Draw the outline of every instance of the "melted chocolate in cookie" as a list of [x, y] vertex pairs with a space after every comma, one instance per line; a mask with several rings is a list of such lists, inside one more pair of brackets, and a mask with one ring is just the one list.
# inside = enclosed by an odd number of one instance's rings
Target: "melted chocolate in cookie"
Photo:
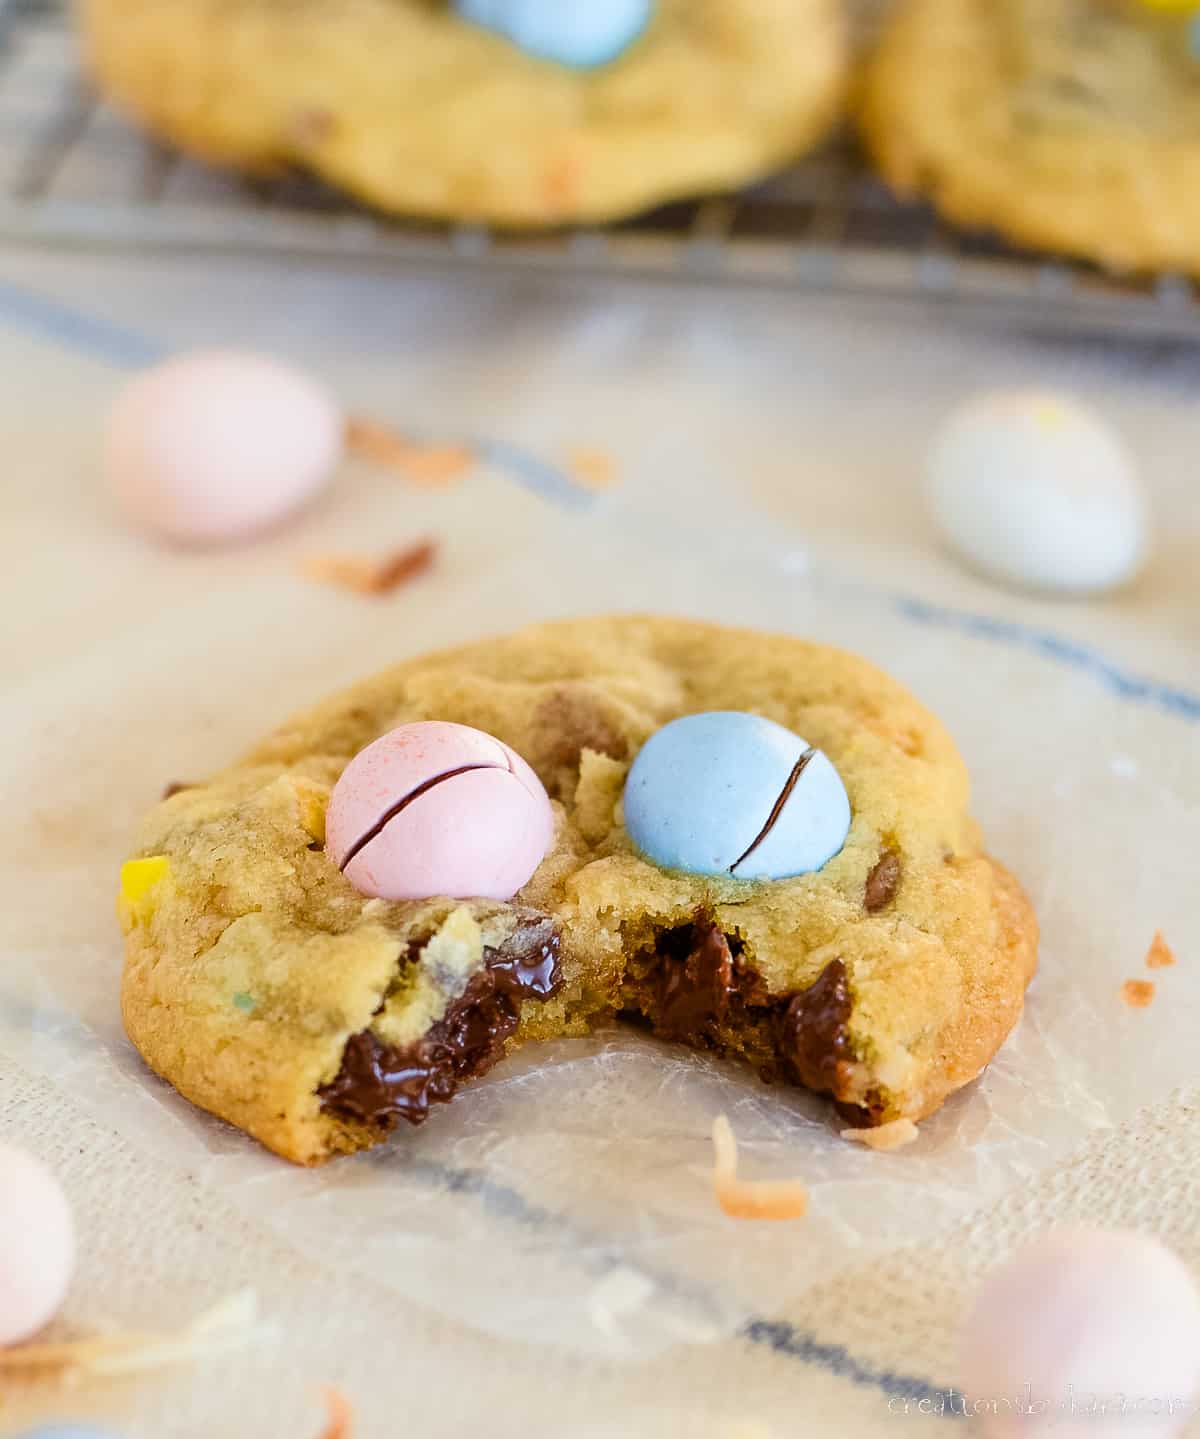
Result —
[[[626, 1017], [648, 1021], [653, 1031], [667, 1038], [723, 1053], [741, 1053], [755, 1063], [766, 1081], [781, 1074], [812, 1089], [834, 1095], [845, 1092], [853, 1056], [848, 1029], [852, 1003], [845, 964], [839, 958], [830, 962], [806, 991], [771, 997], [764, 981], [745, 956], [740, 938], [723, 933], [710, 918], [700, 913], [692, 923], [667, 930], [657, 937], [653, 954], [640, 956], [631, 968], [624, 995]], [[847, 1108], [856, 1123], [879, 1121], [856, 1106]]]
[[835, 959], [826, 966], [812, 986], [787, 1002], [782, 1021], [782, 1042], [801, 1082], [813, 1089], [835, 1093], [844, 1081], [845, 1068], [852, 1056], [847, 1027], [852, 1007], [843, 960]]
[[[720, 1053], [740, 1053], [756, 1063], [764, 1080], [780, 1075], [835, 1097], [845, 1092], [852, 1055], [848, 1029], [852, 1003], [844, 961], [833, 959], [806, 991], [773, 997], [744, 953], [742, 942], [701, 913], [691, 922], [665, 931], [657, 937], [653, 951], [635, 958], [623, 992], [624, 1017], [645, 1023], [663, 1037]], [[549, 998], [560, 986], [559, 937], [549, 919], [521, 924], [502, 946], [485, 950], [485, 966], [420, 1041], [403, 1048], [388, 1045], [368, 1028], [347, 1041], [340, 1073], [319, 1092], [324, 1108], [363, 1123], [387, 1127], [402, 1118], [416, 1125], [424, 1121], [432, 1105], [447, 1102], [463, 1082], [486, 1073], [503, 1055], [507, 1041], [517, 1029], [522, 1002]], [[841, 1104], [837, 1107], [853, 1124], [879, 1123], [878, 1107]]]
[[450, 1003], [445, 1014], [417, 1043], [401, 1048], [387, 1045], [368, 1028], [348, 1040], [338, 1075], [318, 1092], [325, 1109], [366, 1124], [390, 1126], [400, 1117], [416, 1125], [427, 1119], [430, 1105], [449, 1101], [461, 1083], [485, 1073], [504, 1055], [505, 1044], [517, 1028], [523, 1001], [540, 1001], [554, 994], [561, 983], [558, 933], [548, 920], [521, 924], [500, 947], [484, 949], [484, 969], [470, 979], [463, 994]]
[[664, 1035], [694, 1043], [711, 1036], [727, 1018], [735, 986], [734, 959], [728, 939], [715, 924], [700, 923], [668, 932], [660, 939], [659, 952], [663, 958], [658, 977], [656, 1030]]

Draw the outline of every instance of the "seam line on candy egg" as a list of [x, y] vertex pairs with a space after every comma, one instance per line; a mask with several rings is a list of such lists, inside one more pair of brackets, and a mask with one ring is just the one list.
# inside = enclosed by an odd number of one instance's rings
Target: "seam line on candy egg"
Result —
[[737, 868], [752, 855], [757, 848], [763, 843], [773, 829], [802, 774], [817, 753], [813, 747], [809, 747], [796, 762], [772, 808], [763, 827], [747, 849], [729, 868], [729, 873], [735, 877]]
[[[505, 770], [506, 766], [499, 764], [476, 763], [458, 767], [424, 781], [392, 806], [349, 848], [338, 868], [343, 872], [365, 847], [378, 837], [390, 822], [412, 803], [430, 790], [443, 782], [466, 773], [485, 770]], [[510, 764], [507, 771], [512, 772]]]

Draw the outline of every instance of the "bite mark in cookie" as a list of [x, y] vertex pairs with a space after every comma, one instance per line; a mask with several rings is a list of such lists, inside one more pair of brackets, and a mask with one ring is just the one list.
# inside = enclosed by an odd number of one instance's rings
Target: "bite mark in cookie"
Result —
[[[462, 1083], [485, 1074], [503, 1057], [506, 1043], [517, 1030], [523, 1002], [546, 1000], [561, 987], [560, 937], [550, 921], [524, 923], [498, 948], [484, 948], [484, 969], [470, 978], [462, 994], [448, 1003], [444, 1016], [432, 1025], [422, 1038], [403, 1048], [385, 1042], [368, 1028], [348, 1039], [338, 1075], [318, 1091], [324, 1109], [371, 1126], [389, 1128], [399, 1117], [417, 1125], [427, 1119], [431, 1104], [448, 1103]], [[410, 962], [420, 963], [419, 953]]]
[[841, 959], [829, 962], [810, 986], [796, 993], [772, 996], [737, 935], [725, 934], [712, 918], [700, 912], [693, 922], [663, 931], [651, 952], [632, 957], [624, 992], [625, 1016], [647, 1020], [655, 1033], [691, 1046], [751, 1059], [765, 1080], [780, 1076], [846, 1102], [860, 1122], [879, 1122], [853, 1102], [853, 1047], [848, 1029], [853, 1005], [846, 968]]

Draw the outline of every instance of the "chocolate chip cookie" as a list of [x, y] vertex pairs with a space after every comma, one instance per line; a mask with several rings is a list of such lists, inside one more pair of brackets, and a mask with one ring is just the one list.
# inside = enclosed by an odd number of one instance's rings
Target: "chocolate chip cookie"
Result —
[[613, 219], [674, 198], [737, 187], [793, 160], [823, 135], [840, 110], [848, 55], [841, 0], [659, 0], [646, 31], [614, 61], [588, 70], [569, 69], [525, 53], [500, 35], [459, 18], [447, 0], [131, 0], [83, 0], [79, 8], [90, 69], [102, 91], [159, 136], [202, 158], [268, 176], [298, 166], [395, 213], [521, 228]]
[[[231, 769], [168, 797], [147, 818], [118, 903], [128, 942], [122, 1001], [127, 1031], [150, 1064], [195, 1103], [237, 1124], [288, 1159], [311, 1164], [379, 1142], [401, 1120], [417, 1122], [518, 1045], [632, 1017], [671, 1040], [747, 1061], [765, 1076], [827, 1093], [854, 1125], [922, 1117], [979, 1074], [1017, 1020], [1036, 960], [1037, 922], [1016, 880], [985, 853], [968, 809], [967, 773], [940, 723], [895, 682], [858, 657], [794, 638], [665, 618], [617, 617], [557, 623], [407, 661], [285, 724]], [[387, 901], [360, 895], [324, 850], [324, 822], [331, 789], [350, 759], [387, 730], [417, 719], [451, 720], [490, 732], [530, 762], [552, 799], [557, 828], [547, 856], [515, 899]], [[817, 871], [785, 879], [755, 880], [663, 870], [636, 851], [623, 824], [622, 793], [631, 762], [649, 737], [682, 715], [717, 709], [750, 711], [794, 730], [831, 759], [846, 786], [852, 817], [844, 847]]]
[[1180, 7], [1154, 7], [1139, 0], [902, 0], [888, 23], [862, 90], [859, 117], [867, 143], [886, 179], [903, 195], [926, 195], [950, 220], [993, 228], [1020, 244], [1073, 254], [1119, 271], [1176, 269], [1200, 274], [1200, 62], [1194, 48], [1198, 33]]

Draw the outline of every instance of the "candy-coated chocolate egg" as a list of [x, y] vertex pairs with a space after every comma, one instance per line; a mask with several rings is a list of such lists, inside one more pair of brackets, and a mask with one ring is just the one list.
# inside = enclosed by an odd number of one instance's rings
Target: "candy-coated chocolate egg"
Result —
[[850, 804], [841, 778], [828, 758], [789, 730], [765, 718], [742, 712], [710, 712], [683, 717], [664, 726], [645, 743], [631, 767], [624, 793], [625, 825], [636, 847], [661, 867], [708, 875], [730, 874], [741, 879], [779, 879], [818, 870], [843, 848], [851, 820]]
[[0, 1143], [0, 1348], [26, 1340], [55, 1316], [65, 1297], [74, 1265], [74, 1226], [68, 1201], [57, 1179], [41, 1162], [25, 1152]]
[[268, 357], [231, 351], [201, 351], [177, 356], [134, 377], [120, 393], [109, 419], [105, 449], [107, 483], [130, 519], [139, 527], [174, 543], [203, 545], [241, 540], [276, 524], [305, 503], [329, 480], [343, 453], [344, 417], [332, 394], [309, 376]]
[[393, 900], [437, 897], [509, 899], [526, 884], [547, 852], [555, 830], [550, 801], [537, 775], [515, 751], [485, 732], [451, 722], [425, 721], [401, 725], [368, 746], [352, 759], [333, 790], [326, 819], [326, 852], [360, 893]]
[[613, 61], [644, 31], [652, 11], [652, 0], [456, 0], [456, 9], [462, 18], [500, 33], [529, 54], [576, 68], [590, 68]]
[[993, 579], [1034, 590], [1079, 593], [1106, 591], [1132, 578], [1142, 566], [1147, 547], [1146, 507], [1131, 457], [1110, 427], [1084, 407], [1068, 399], [1044, 393], [1018, 392], [987, 394], [969, 401], [950, 417], [935, 440], [927, 463], [926, 490], [931, 517], [945, 542], [967, 564]]
[[[1182, 1262], [1158, 1241], [1132, 1231], [1058, 1230], [1029, 1245], [985, 1280], [965, 1327], [962, 1350], [962, 1382], [969, 1411], [979, 1414], [982, 1431], [993, 1439], [1096, 1439], [1100, 1435], [1134, 1439], [1164, 1439], [1183, 1430], [1200, 1390], [1200, 1293]], [[1116, 1412], [1124, 1397], [1125, 1413]]]

